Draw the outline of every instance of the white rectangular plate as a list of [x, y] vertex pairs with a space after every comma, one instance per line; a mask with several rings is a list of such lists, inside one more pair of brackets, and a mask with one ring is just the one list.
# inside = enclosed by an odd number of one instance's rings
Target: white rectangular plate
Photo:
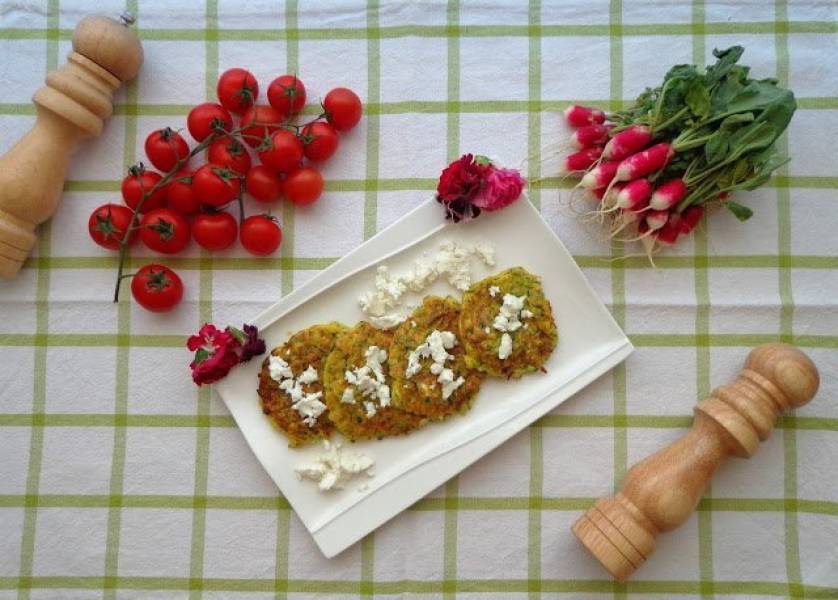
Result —
[[[598, 298], [567, 250], [525, 197], [500, 212], [483, 214], [477, 220], [456, 224], [444, 221], [442, 208], [432, 200], [420, 206], [278, 302], [254, 320], [270, 349], [284, 342], [291, 333], [316, 323], [338, 320], [351, 325], [364, 317], [357, 304], [358, 295], [372, 287], [376, 265], [385, 263], [395, 275], [409, 270], [413, 260], [425, 252], [434, 253], [442, 242], [450, 239], [462, 244], [489, 243], [497, 250], [497, 265], [491, 268], [475, 267], [475, 279], [518, 265], [542, 277], [545, 294], [552, 304], [559, 331], [559, 345], [545, 366], [547, 372], [530, 375], [514, 382], [487, 378], [473, 407], [466, 415], [456, 416], [401, 437], [351, 444], [351, 450], [365, 453], [376, 459], [375, 477], [355, 479], [344, 489], [321, 493], [312, 481], [298, 481], [293, 468], [312, 463], [323, 448], [318, 445], [300, 449], [288, 449], [287, 440], [262, 413], [256, 390], [261, 359], [238, 367], [216, 387], [256, 456], [278, 486], [327, 557], [334, 556], [412, 504], [625, 359], [634, 348]], [[424, 293], [461, 295], [444, 281], [438, 281]], [[405, 302], [419, 304], [422, 298], [412, 295]]]

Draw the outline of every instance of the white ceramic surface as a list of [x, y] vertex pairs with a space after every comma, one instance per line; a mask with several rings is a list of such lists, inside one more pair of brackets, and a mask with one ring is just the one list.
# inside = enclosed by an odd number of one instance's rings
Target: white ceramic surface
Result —
[[[297, 480], [294, 467], [311, 461], [323, 450], [319, 445], [293, 450], [261, 411], [256, 390], [260, 359], [237, 368], [216, 387], [255, 454], [328, 558], [337, 554], [440, 485], [626, 358], [634, 348], [589, 285], [567, 250], [526, 198], [498, 213], [485, 213], [475, 220], [459, 224], [445, 223], [441, 207], [431, 199], [326, 269], [251, 321], [260, 327], [269, 349], [282, 343], [290, 333], [316, 323], [335, 320], [351, 324], [364, 318], [356, 298], [372, 286], [376, 265], [383, 263], [395, 274], [408, 270], [413, 260], [425, 252], [433, 253], [445, 239], [468, 245], [483, 241], [494, 246], [497, 254], [496, 267], [475, 267], [475, 280], [513, 266], [521, 266], [541, 276], [547, 298], [551, 301], [559, 330], [559, 345], [545, 366], [547, 372], [530, 375], [516, 381], [486, 380], [470, 412], [430, 425], [406, 436], [343, 446], [371, 455], [376, 461], [375, 476], [355, 479], [344, 489], [321, 494], [314, 482]], [[426, 293], [462, 295], [444, 281], [437, 281]], [[422, 297], [406, 294], [405, 303], [418, 305]]]

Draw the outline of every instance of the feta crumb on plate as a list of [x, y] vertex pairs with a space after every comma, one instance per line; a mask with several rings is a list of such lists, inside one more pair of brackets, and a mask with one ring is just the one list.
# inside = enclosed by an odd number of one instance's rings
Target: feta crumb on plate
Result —
[[359, 452], [351, 452], [342, 450], [341, 444], [324, 441], [323, 445], [325, 451], [317, 456], [314, 464], [302, 465], [295, 468], [295, 472], [299, 480], [306, 479], [318, 482], [318, 488], [322, 493], [334, 489], [342, 489], [355, 476], [362, 473], [372, 476], [373, 459], [367, 455]]

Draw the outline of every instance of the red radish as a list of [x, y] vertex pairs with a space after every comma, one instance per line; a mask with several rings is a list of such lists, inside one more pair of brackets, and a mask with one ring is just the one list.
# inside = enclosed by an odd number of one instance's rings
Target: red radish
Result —
[[703, 216], [705, 211], [704, 206], [700, 205], [689, 206], [681, 215], [680, 226], [680, 232], [685, 235], [689, 234], [696, 226]]
[[618, 181], [628, 181], [651, 174], [663, 168], [667, 165], [674, 155], [674, 150], [670, 144], [664, 142], [655, 145], [643, 151], [632, 155], [619, 162], [619, 166], [614, 177]]
[[681, 178], [675, 178], [667, 181], [660, 185], [654, 192], [649, 203], [649, 207], [654, 210], [668, 210], [677, 205], [684, 197], [687, 191], [687, 187]]
[[727, 192], [722, 192], [717, 195], [718, 200], [723, 202], [729, 199], [731, 193]]
[[669, 219], [669, 211], [650, 211], [646, 217], [645, 222], [649, 230], [655, 231], [663, 227]]
[[605, 194], [606, 190], [606, 188], [596, 188], [598, 189], [589, 190], [598, 200], [602, 200]]
[[590, 168], [599, 158], [602, 152], [602, 146], [594, 146], [579, 151], [566, 157], [562, 166], [564, 173], [570, 173], [584, 171]]
[[615, 185], [605, 188], [602, 203], [604, 208], [609, 209], [615, 208], [617, 203], [619, 193], [621, 192], [624, 186], [623, 184], [615, 184]]
[[608, 140], [608, 132], [614, 125], [592, 124], [579, 128], [571, 135], [570, 142], [572, 147], [579, 149], [605, 144]]
[[649, 127], [641, 125], [633, 125], [614, 135], [606, 145], [603, 154], [604, 158], [611, 160], [621, 160], [645, 148], [652, 141], [652, 133]]
[[656, 240], [663, 244], [672, 245], [676, 242], [678, 237], [681, 232], [681, 225], [682, 219], [680, 214], [676, 212], [671, 212], [667, 221], [662, 227], [658, 229], [654, 235]]
[[580, 183], [581, 187], [588, 189], [594, 189], [608, 186], [614, 178], [620, 163], [616, 161], [603, 161], [585, 174]]
[[[626, 183], [618, 193], [616, 201], [616, 206], [620, 208], [635, 211], [641, 210], [645, 208], [652, 192], [652, 187], [647, 179], [641, 178]], [[611, 189], [616, 189], [616, 185]]]
[[600, 124], [604, 122], [605, 118], [605, 113], [599, 109], [577, 105], [570, 105], [564, 112], [564, 116], [570, 126], [575, 127], [581, 127], [593, 124]]

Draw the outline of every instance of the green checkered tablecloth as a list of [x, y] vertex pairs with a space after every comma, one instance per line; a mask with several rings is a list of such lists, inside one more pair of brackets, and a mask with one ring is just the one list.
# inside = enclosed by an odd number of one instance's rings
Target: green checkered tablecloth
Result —
[[[116, 111], [101, 139], [86, 144], [73, 160], [61, 208], [41, 232], [36, 253], [15, 281], [0, 283], [0, 599], [348, 598], [631, 598], [787, 597], [838, 598], [838, 170], [834, 141], [838, 135], [838, 5], [833, 1], [700, 0], [512, 2], [501, 1], [367, 2], [130, 0], [147, 55], [141, 76], [118, 94]], [[430, 195], [441, 167], [464, 151], [490, 154], [511, 165], [530, 155], [529, 178], [544, 177], [529, 193], [638, 348], [620, 367], [334, 560], [325, 560], [251, 453], [221, 401], [208, 389], [197, 390], [189, 381], [184, 337], [205, 321], [238, 323], [262, 310]], [[315, 206], [302, 210], [280, 207], [285, 239], [279, 256], [254, 260], [239, 248], [210, 256], [194, 248], [169, 261], [187, 285], [185, 303], [169, 316], [149, 314], [128, 301], [109, 303], [116, 260], [87, 240], [86, 219], [96, 205], [117, 200], [124, 167], [140, 158], [145, 133], [168, 124], [182, 128], [189, 106], [213, 97], [217, 74], [232, 65], [250, 68], [264, 86], [280, 72], [299, 72], [313, 101], [338, 84], [355, 88], [366, 103], [366, 116], [325, 169], [328, 190]], [[566, 133], [557, 112], [574, 100], [615, 108], [655, 83], [673, 63], [708, 61], [712, 49], [741, 43], [756, 76], [774, 76], [797, 92], [800, 108], [780, 146], [794, 158], [764, 188], [740, 198], [757, 213], [745, 226], [727, 214], [713, 213], [704, 229], [649, 268], [643, 259], [605, 260], [619, 253], [580, 225], [567, 206], [567, 186], [554, 176], [557, 158], [549, 151]], [[568, 528], [595, 497], [612, 491], [630, 464], [684, 433], [693, 403], [736, 373], [750, 345], [778, 339], [797, 343], [813, 357], [822, 372], [822, 390], [814, 402], [783, 421], [753, 459], [726, 464], [688, 523], [662, 538], [657, 553], [628, 584], [614, 583], [572, 537]], [[47, 71], [64, 62], [74, 24], [91, 10], [117, 13], [127, 7], [117, 0], [0, 0], [0, 150], [5, 151], [35, 120], [29, 98]], [[138, 249], [133, 266], [146, 262], [148, 254]]]

